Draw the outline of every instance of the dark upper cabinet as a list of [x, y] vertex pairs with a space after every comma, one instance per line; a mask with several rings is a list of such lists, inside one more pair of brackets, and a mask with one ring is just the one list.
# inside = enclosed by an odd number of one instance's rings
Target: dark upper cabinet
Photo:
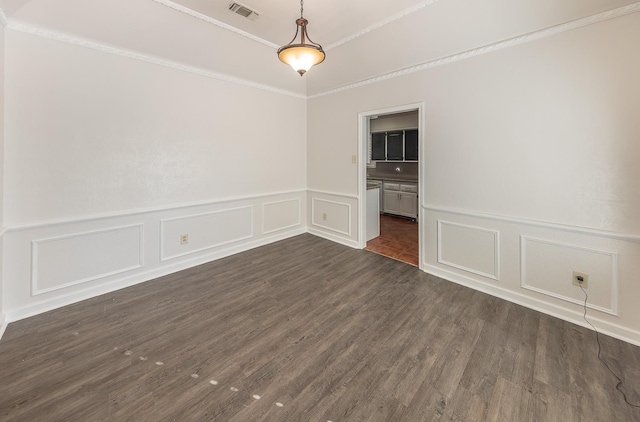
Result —
[[405, 152], [404, 159], [407, 161], [418, 161], [418, 130], [405, 130]]
[[385, 140], [385, 136], [387, 135], [383, 132], [379, 133], [372, 133], [372, 143], [371, 160], [386, 160]]
[[375, 132], [371, 134], [371, 161], [418, 161], [418, 129], [411, 129], [409, 130], [404, 130], [384, 132]]
[[387, 132], [387, 160], [404, 160], [403, 131], [395, 131], [393, 132]]

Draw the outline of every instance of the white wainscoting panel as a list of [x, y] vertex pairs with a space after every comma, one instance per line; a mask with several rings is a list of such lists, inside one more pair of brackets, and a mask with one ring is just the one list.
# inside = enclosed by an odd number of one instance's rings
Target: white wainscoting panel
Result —
[[581, 305], [584, 303], [584, 294], [580, 288], [572, 284], [573, 276], [573, 271], [588, 273], [588, 289], [586, 289], [589, 298], [587, 306], [617, 316], [618, 253], [577, 246], [560, 242], [521, 236], [521, 286], [526, 289]]
[[300, 199], [297, 198], [278, 201], [263, 203], [263, 215], [262, 234], [267, 234], [286, 229], [298, 226], [301, 224]]
[[348, 236], [352, 236], [352, 230], [351, 225], [352, 217], [351, 204], [345, 202], [341, 202], [317, 198], [312, 198], [312, 225], [341, 234]]
[[[277, 241], [305, 233], [307, 228], [309, 204], [306, 190], [297, 190], [231, 198], [222, 198], [210, 201], [172, 206], [161, 208], [92, 216], [64, 221], [38, 222], [25, 226], [18, 226], [0, 229], [0, 244], [2, 279], [0, 286], [0, 336], [6, 324], [93, 297], [127, 287]], [[181, 234], [188, 234], [188, 243], [180, 244]]]
[[440, 220], [438, 220], [437, 238], [437, 255], [438, 263], [462, 270], [498, 281], [500, 276], [499, 251], [499, 232], [493, 230]]
[[31, 275], [32, 296], [126, 272], [143, 266], [143, 224], [138, 224], [129, 226], [117, 227], [42, 239], [32, 240], [31, 257], [32, 268]]
[[[637, 276], [640, 272], [640, 235], [563, 225], [558, 223], [523, 219], [423, 204], [420, 227], [424, 232], [423, 270], [451, 281], [513, 302], [591, 329], [583, 317], [585, 296], [578, 286], [572, 284], [573, 271], [587, 273], [589, 277], [587, 318], [600, 332], [640, 346], [640, 308], [638, 304], [640, 289]], [[487, 255], [476, 264], [472, 255], [478, 249], [491, 250], [491, 232], [499, 233], [499, 283], [449, 265], [450, 263], [487, 273], [490, 267], [491, 255]], [[475, 233], [474, 228], [489, 231], [474, 240], [470, 233]], [[476, 243], [476, 248], [467, 247], [465, 243]]]
[[[161, 261], [167, 260], [248, 239], [253, 238], [253, 205], [219, 210], [206, 213], [161, 220]], [[184, 234], [188, 235], [188, 243], [181, 245], [181, 237]]]

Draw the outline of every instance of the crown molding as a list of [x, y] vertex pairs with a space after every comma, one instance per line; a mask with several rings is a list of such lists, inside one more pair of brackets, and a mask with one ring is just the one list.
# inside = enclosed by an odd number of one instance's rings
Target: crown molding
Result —
[[[208, 16], [168, 0], [152, 0], [155, 2], [180, 12], [240, 35], [275, 49], [278, 49], [280, 46], [261, 38], [212, 18]], [[334, 48], [351, 41], [372, 31], [410, 14], [422, 9], [427, 6], [435, 3], [441, 0], [425, 0], [415, 5], [385, 19], [370, 26], [354, 34], [326, 46], [323, 50], [328, 51]]]
[[245, 37], [274, 49], [278, 49], [280, 47], [275, 44], [229, 25], [198, 12], [175, 3], [169, 0], [151, 0], [157, 3], [163, 5], [172, 9], [203, 21], [234, 33]]
[[325, 51], [328, 51], [362, 36], [372, 31], [382, 27], [408, 15], [420, 10], [441, 0], [427, 0], [419, 3], [383, 20], [373, 24], [366, 28], [340, 40], [326, 46]]
[[343, 86], [307, 96], [307, 99], [312, 99], [334, 94], [363, 86], [406, 75], [412, 73], [466, 59], [521, 44], [537, 40], [568, 31], [580, 28], [640, 11], [640, 1], [629, 5], [607, 11], [526, 34], [497, 42], [459, 53], [443, 57], [399, 70], [381, 75]]
[[8, 22], [7, 28], [12, 30], [47, 39], [87, 48], [106, 53], [112, 54], [157, 65], [214, 79], [231, 83], [250, 87], [296, 98], [306, 99], [305, 95], [244, 79], [235, 77], [225, 74], [213, 72], [205, 69], [187, 65], [180, 63], [151, 56], [132, 51], [98, 43], [93, 41], [79, 38], [63, 33], [34, 27], [20, 23]]
[[[5, 28], [48, 39], [84, 47], [107, 53], [113, 54], [215, 79], [271, 92], [301, 99], [312, 99], [334, 94], [367, 85], [402, 76], [434, 67], [450, 63], [532, 41], [619, 17], [640, 11], [640, 1], [632, 4], [551, 27], [455, 54], [443, 57], [399, 70], [310, 95], [301, 94], [220, 73], [213, 72], [203, 69], [130, 51], [71, 36], [60, 32], [46, 30], [19, 23], [9, 21], [0, 8], [0, 22]], [[361, 32], [361, 34], [338, 42], [342, 44], [393, 21], [416, 11], [440, 0], [427, 0]], [[197, 17], [199, 14], [167, 0], [152, 0], [158, 3], [171, 7]], [[205, 16], [201, 15], [204, 20], [217, 22], [224, 26], [228, 26]], [[245, 33], [251, 38], [262, 40]], [[234, 28], [234, 32], [242, 32]], [[334, 42], [333, 47], [340, 44]]]

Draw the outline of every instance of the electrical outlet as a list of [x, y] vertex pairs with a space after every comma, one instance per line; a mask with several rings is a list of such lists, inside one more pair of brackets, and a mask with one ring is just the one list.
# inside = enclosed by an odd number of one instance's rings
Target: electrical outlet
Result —
[[352, 155], [352, 164], [357, 164], [357, 157], [356, 155]]
[[582, 286], [582, 288], [587, 289], [588, 287], [588, 274], [580, 272], [574, 271], [573, 273], [573, 277], [572, 281], [573, 285], [580, 286]]
[[188, 242], [188, 234], [183, 234], [181, 235], [180, 236], [180, 243], [183, 244], [187, 244]]
[[327, 214], [325, 213], [322, 214], [322, 219], [325, 220], [327, 220]]

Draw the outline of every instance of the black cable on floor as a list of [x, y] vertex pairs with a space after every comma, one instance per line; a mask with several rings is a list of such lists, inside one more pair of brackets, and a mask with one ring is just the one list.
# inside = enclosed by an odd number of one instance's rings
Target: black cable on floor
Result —
[[622, 394], [627, 405], [637, 408], [640, 408], [640, 405], [633, 404], [629, 402], [626, 393], [620, 388], [623, 384], [622, 380], [610, 367], [605, 360], [601, 359], [601, 344], [599, 338], [599, 334], [598, 330], [594, 327], [586, 317], [587, 311], [587, 303], [588, 297], [587, 293], [582, 286], [582, 282], [579, 282], [579, 286], [584, 294], [585, 295], [583, 319], [587, 322], [596, 333], [596, 337], [598, 348], [598, 352], [597, 357], [604, 365], [609, 371], [618, 381], [616, 385], [616, 389]]

